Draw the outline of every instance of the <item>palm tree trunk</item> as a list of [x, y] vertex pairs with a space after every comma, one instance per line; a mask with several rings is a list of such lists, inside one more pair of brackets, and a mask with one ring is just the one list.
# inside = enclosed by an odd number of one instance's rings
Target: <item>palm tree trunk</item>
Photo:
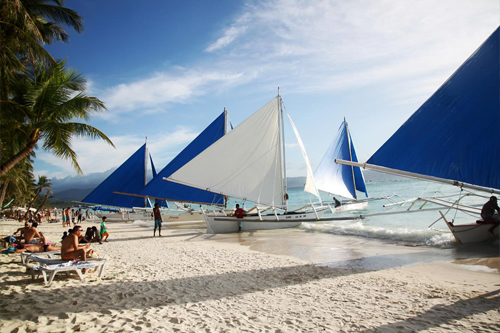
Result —
[[[34, 197], [30, 202], [27, 208], [27, 210], [25, 216], [26, 217], [27, 217], [34, 202], [38, 197], [41, 192], [41, 191], [42, 190], [38, 191]], [[35, 213], [34, 215], [36, 215]]]
[[36, 217], [36, 215], [44, 206], [49, 196], [50, 192], [48, 191], [47, 191], [44, 197], [44, 199], [40, 206], [39, 206], [34, 214]]
[[0, 210], [3, 206], [3, 202], [5, 198], [5, 196], [9, 181], [8, 180], [4, 180], [6, 181], [2, 184], [2, 186], [0, 194]]
[[36, 140], [30, 141], [29, 144], [18, 153], [4, 163], [0, 166], [0, 177], [4, 175], [10, 170], [18, 163], [28, 156], [34, 149], [35, 146], [38, 140], [37, 138]]

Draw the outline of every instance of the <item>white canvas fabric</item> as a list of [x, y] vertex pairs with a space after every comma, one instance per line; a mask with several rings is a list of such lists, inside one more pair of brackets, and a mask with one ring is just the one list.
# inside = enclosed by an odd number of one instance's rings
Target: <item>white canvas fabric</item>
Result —
[[305, 162], [307, 171], [306, 180], [304, 188], [304, 192], [310, 193], [314, 195], [321, 201], [320, 195], [316, 186], [311, 165], [306, 152], [304, 145], [293, 121], [289, 114], [287, 113], [289, 119], [295, 135], [303, 157]]
[[230, 196], [268, 205], [278, 206], [282, 205], [283, 192], [281, 162], [278, 97], [276, 97], [227, 134], [217, 141], [170, 176], [168, 180], [185, 184]]

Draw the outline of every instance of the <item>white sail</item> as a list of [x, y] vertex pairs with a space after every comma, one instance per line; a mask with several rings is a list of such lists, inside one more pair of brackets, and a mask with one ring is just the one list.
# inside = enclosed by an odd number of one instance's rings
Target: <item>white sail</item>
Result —
[[316, 196], [321, 202], [321, 198], [317, 188], [315, 182], [311, 165], [306, 152], [304, 145], [293, 121], [289, 114], [287, 113], [289, 119], [297, 140], [299, 146], [306, 165], [307, 174], [306, 176], [306, 180], [304, 188], [304, 192], [310, 193]]
[[279, 97], [276, 97], [227, 134], [170, 176], [167, 180], [185, 184], [196, 187], [255, 202], [274, 206], [278, 206], [282, 204], [283, 195], [280, 144], [279, 113]]

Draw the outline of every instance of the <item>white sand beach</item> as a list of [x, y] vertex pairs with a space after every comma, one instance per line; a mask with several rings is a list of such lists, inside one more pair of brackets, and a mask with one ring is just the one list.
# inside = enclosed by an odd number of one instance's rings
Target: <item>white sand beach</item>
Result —
[[[32, 281], [21, 264], [19, 254], [1, 255], [0, 278], [1, 289], [0, 314], [0, 332], [7, 332], [298, 332], [500, 332], [500, 259], [498, 249], [489, 255], [479, 254], [469, 250], [398, 246], [358, 238], [309, 233], [299, 229], [208, 236], [200, 226], [169, 227], [163, 230], [163, 237], [152, 237], [152, 223], [142, 223], [107, 223], [110, 234], [109, 243], [91, 245], [103, 257], [109, 258], [102, 281], [98, 279], [96, 273], [87, 273], [83, 282], [73, 275], [58, 274], [51, 286], [44, 286], [42, 280]], [[39, 228], [50, 240], [59, 241], [65, 228], [58, 224], [43, 223]], [[18, 221], [0, 221], [0, 235], [12, 234], [21, 225]], [[97, 223], [83, 222], [84, 229]]]

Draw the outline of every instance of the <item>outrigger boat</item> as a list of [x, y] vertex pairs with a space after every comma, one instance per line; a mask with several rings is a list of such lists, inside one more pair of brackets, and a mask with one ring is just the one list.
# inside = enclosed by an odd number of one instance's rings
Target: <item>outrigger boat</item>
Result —
[[[217, 216], [209, 212], [205, 212], [208, 233], [221, 233], [268, 229], [288, 228], [298, 226], [304, 221], [317, 221], [324, 212], [325, 208], [317, 210], [312, 204], [307, 210], [289, 211], [287, 205], [288, 196], [287, 191], [284, 145], [283, 116], [284, 112], [281, 96], [277, 96], [235, 128], [171, 175], [163, 179], [170, 182], [194, 187], [223, 195], [256, 203], [255, 207], [247, 212], [246, 216], [240, 219], [233, 216]], [[313, 194], [319, 198], [319, 194], [314, 183], [313, 174], [303, 144], [290, 117], [288, 116], [297, 138], [298, 143], [303, 155], [306, 160], [307, 172], [305, 191]]]
[[146, 185], [146, 178], [147, 158], [148, 154], [147, 143], [145, 143], [87, 196], [80, 202], [89, 205], [94, 205], [94, 212], [97, 217], [107, 216], [108, 221], [130, 221], [142, 219], [151, 219], [150, 214], [144, 211], [134, 209], [134, 207], [147, 207], [151, 208], [151, 203], [147, 199], [127, 196], [115, 193], [117, 191], [139, 191]]
[[201, 223], [205, 222], [202, 211], [176, 205], [178, 203], [192, 203], [211, 206], [217, 212], [222, 215], [220, 208], [224, 203], [224, 196], [220, 194], [211, 192], [205, 189], [195, 188], [181, 184], [166, 182], [162, 179], [169, 176], [202, 152], [225, 135], [228, 130], [228, 113], [226, 109], [210, 124], [184, 149], [157, 174], [153, 166], [153, 173], [154, 177], [144, 186], [134, 191], [117, 191], [116, 194], [124, 194], [129, 197], [134, 197], [140, 200], [155, 200], [155, 204], [169, 201], [173, 202], [177, 209], [161, 209], [162, 220], [166, 223], [182, 222]]
[[[477, 191], [500, 195], [500, 46], [500, 28], [497, 28], [493, 33], [455, 72], [393, 135], [365, 164], [342, 160], [335, 162], [388, 173], [443, 183]], [[496, 224], [483, 223], [479, 216], [480, 212], [479, 208], [472, 209], [459, 204], [460, 199], [454, 202], [438, 202], [430, 198], [422, 199], [446, 207], [460, 210], [467, 209], [476, 216], [472, 223], [456, 224], [452, 221], [448, 221], [441, 211], [441, 215], [458, 243], [480, 242], [498, 237], [500, 227]]]
[[318, 190], [325, 192], [331, 195], [339, 196], [346, 199], [337, 200], [334, 196], [334, 201], [325, 201], [322, 203], [328, 205], [332, 213], [353, 209], [361, 209], [367, 206], [369, 199], [359, 199], [357, 191], [364, 193], [366, 198], [368, 198], [364, 177], [360, 168], [358, 167], [347, 166], [334, 163], [335, 159], [344, 159], [356, 162], [358, 161], [348, 124], [347, 124], [345, 117], [338, 130], [337, 135], [331, 143], [317, 168], [314, 173], [314, 179]]

